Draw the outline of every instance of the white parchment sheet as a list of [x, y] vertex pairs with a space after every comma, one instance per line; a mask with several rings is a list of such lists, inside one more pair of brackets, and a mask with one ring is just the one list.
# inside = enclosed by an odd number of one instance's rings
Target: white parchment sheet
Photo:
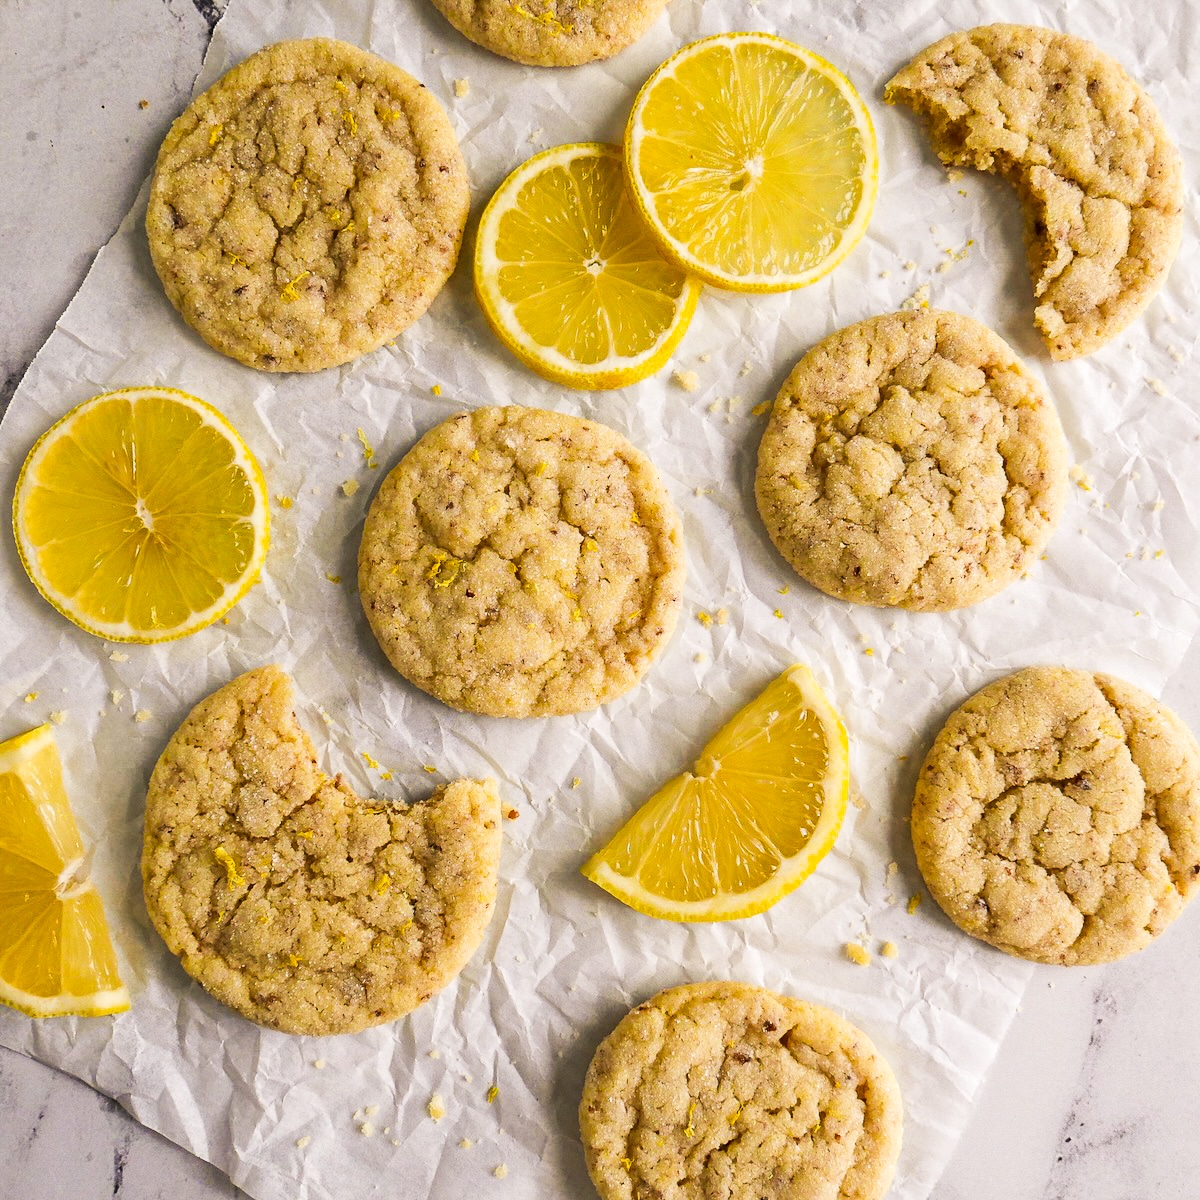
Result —
[[[1034, 969], [959, 934], [927, 900], [912, 916], [905, 901], [921, 891], [905, 820], [918, 764], [945, 715], [969, 693], [1001, 674], [1031, 663], [1061, 663], [1116, 673], [1156, 693], [1179, 680], [1199, 627], [1200, 424], [1190, 400], [1198, 277], [1192, 192], [1182, 253], [1163, 292], [1140, 321], [1092, 358], [1052, 365], [1034, 332], [1016, 200], [1002, 183], [976, 174], [947, 177], [913, 116], [882, 104], [882, 84], [905, 59], [948, 31], [998, 19], [1053, 25], [1093, 39], [1149, 87], [1192, 168], [1200, 111], [1185, 68], [1200, 59], [1200, 24], [1187, 4], [938, 0], [804, 3], [678, 0], [642, 41], [611, 62], [561, 72], [522, 67], [491, 56], [455, 34], [424, 0], [230, 0], [197, 88], [263, 44], [292, 36], [332, 35], [367, 47], [420, 77], [449, 110], [470, 167], [474, 215], [459, 271], [427, 315], [387, 349], [317, 376], [261, 375], [211, 351], [177, 318], [154, 277], [143, 235], [144, 195], [102, 254], [18, 390], [0, 435], [0, 479], [7, 497], [35, 436], [69, 408], [101, 390], [151, 383], [180, 387], [220, 407], [260, 457], [274, 504], [265, 578], [222, 624], [163, 647], [108, 645], [70, 626], [35, 594], [6, 535], [0, 546], [0, 737], [65, 713], [56, 735], [134, 1001], [119, 1018], [34, 1021], [0, 1010], [0, 1041], [88, 1081], [156, 1130], [220, 1167], [257, 1200], [488, 1195], [561, 1198], [589, 1196], [575, 1116], [584, 1071], [598, 1041], [629, 1007], [664, 986], [702, 979], [738, 978], [830, 1005], [866, 1029], [896, 1069], [908, 1109], [895, 1200], [926, 1198], [940, 1174]], [[503, 176], [535, 151], [560, 142], [617, 138], [638, 85], [662, 59], [695, 36], [735, 29], [768, 29], [813, 48], [846, 71], [869, 103], [880, 140], [881, 193], [867, 238], [829, 279], [790, 295], [744, 298], [707, 289], [673, 366], [698, 372], [693, 394], [661, 375], [617, 393], [579, 394], [541, 381], [510, 358], [489, 333], [470, 292], [473, 219]], [[457, 981], [411, 1016], [359, 1035], [307, 1040], [260, 1029], [223, 1008], [188, 979], [148, 925], [138, 867], [145, 786], [156, 756], [191, 705], [241, 671], [270, 660], [296, 676], [302, 717], [329, 772], [341, 770], [360, 793], [418, 797], [455, 775], [494, 774], [519, 818], [505, 823], [498, 908], [483, 945]], [[460, 715], [407, 685], [388, 666], [366, 626], [353, 585], [361, 521], [379, 480], [422, 432], [462, 408], [500, 402], [545, 406], [607, 422], [646, 451], [663, 473], [684, 519], [689, 578], [678, 632], [642, 684], [600, 712], [516, 722]], [[954, 615], [906, 614], [841, 604], [801, 584], [772, 549], [753, 508], [752, 475], [765, 415], [754, 415], [805, 349], [837, 327], [897, 307], [926, 284], [931, 303], [975, 315], [1002, 333], [1045, 381], [1064, 418], [1077, 484], [1044, 561], [998, 597]], [[662, 781], [687, 765], [724, 720], [792, 661], [809, 662], [847, 721], [858, 797], [832, 854], [798, 891], [758, 918], [715, 926], [680, 926], [635, 914], [583, 879], [577, 868]], [[875, 949], [891, 939], [899, 956], [856, 967], [842, 953], [848, 940]], [[381, 470], [368, 466], [357, 431], [374, 447]], [[446, 1110], [437, 1122], [426, 1111], [435, 1093]], [[697, 619], [724, 608], [726, 624]]]

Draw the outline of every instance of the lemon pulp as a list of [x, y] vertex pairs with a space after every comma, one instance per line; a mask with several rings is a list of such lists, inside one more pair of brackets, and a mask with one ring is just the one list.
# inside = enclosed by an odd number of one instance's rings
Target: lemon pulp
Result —
[[210, 624], [237, 602], [258, 578], [269, 538], [268, 502], [262, 472], [233, 426], [214, 407], [173, 389], [141, 388], [105, 393], [73, 409], [36, 442], [21, 471], [14, 500], [14, 530], [23, 565], [45, 598], [80, 627], [111, 640], [153, 642], [184, 636]]
[[0, 744], [0, 1001], [32, 1016], [103, 1015], [128, 1009], [129, 998], [120, 976], [100, 897], [86, 878], [86, 855], [65, 791], [59, 757], [49, 726], [43, 726]]
[[519, 359], [543, 376], [570, 386], [592, 389], [623, 386], [648, 376], [665, 362], [687, 329], [698, 298], [700, 284], [662, 256], [627, 194], [620, 148], [597, 142], [559, 146], [535, 156], [512, 173], [496, 192], [481, 218], [475, 261], [475, 289], [481, 306], [496, 335]]
[[675, 777], [654, 794], [583, 868], [584, 874], [622, 901], [649, 915], [684, 921], [712, 921], [752, 915], [765, 910], [805, 880], [834, 843], [845, 813], [849, 785], [848, 744], [843, 724], [806, 667], [793, 666], [733, 718], [704, 749], [692, 770]]
[[847, 78], [829, 63], [798, 46], [767, 33], [720, 34], [686, 46], [652, 75], [636, 98], [626, 130], [625, 151], [633, 195], [665, 254], [706, 282], [733, 290], [778, 291], [804, 286], [823, 276], [841, 261], [865, 231], [877, 190], [878, 167], [873, 127], [866, 107]]

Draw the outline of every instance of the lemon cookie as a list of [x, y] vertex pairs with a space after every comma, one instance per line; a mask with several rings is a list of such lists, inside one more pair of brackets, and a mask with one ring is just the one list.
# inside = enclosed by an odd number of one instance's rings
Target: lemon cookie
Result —
[[572, 66], [610, 57], [642, 37], [664, 9], [669, 0], [470, 0], [431, 0], [434, 5], [459, 32], [477, 44], [497, 54], [527, 65], [546, 66]]
[[955, 711], [935, 740], [920, 773], [913, 806], [912, 829], [918, 863], [933, 896], [959, 928], [1011, 954], [1040, 962], [1072, 965], [1108, 962], [1144, 947], [1171, 922], [1200, 887], [1200, 746], [1182, 722], [1160, 702], [1120, 679], [1070, 669], [1025, 668], [984, 688]]
[[892, 1181], [901, 1144], [902, 1102], [894, 1074], [864, 1032], [825, 1008], [739, 982], [689, 984], [663, 991], [628, 1013], [597, 1049], [586, 1076], [579, 1115], [588, 1170], [602, 1200], [672, 1196], [728, 1200], [759, 1200], [766, 1196], [820, 1197], [826, 1200], [880, 1200]]
[[212, 347], [250, 366], [269, 371], [313, 371], [350, 361], [392, 339], [424, 313], [455, 267], [470, 200], [465, 166], [447, 115], [423, 85], [397, 67], [350, 44], [326, 39], [279, 42], [253, 54], [198, 97], [172, 126], [158, 156], [149, 199], [147, 230], [153, 262], [169, 298], [185, 319]]
[[1003, 340], [975, 320], [948, 311], [926, 310], [883, 315], [835, 332], [803, 357], [781, 388], [759, 449], [756, 489], [759, 510], [775, 546], [805, 580], [835, 597], [867, 604], [927, 611], [953, 609], [989, 597], [1022, 574], [1043, 549], [1058, 518], [1067, 488], [1067, 454], [1058, 416], [1042, 388]]
[[1182, 225], [1183, 182], [1180, 158], [1151, 99], [1115, 60], [1081, 39], [1040, 27], [998, 24], [953, 34], [928, 47], [890, 80], [884, 96], [891, 102], [901, 101], [929, 119], [934, 149], [945, 163], [997, 172], [1013, 181], [1025, 207], [1028, 263], [1036, 297], [1035, 320], [1055, 360], [1090, 354], [1134, 320], [1160, 287], [1177, 252]]
[[513, 406], [461, 413], [427, 432], [384, 480], [368, 511], [359, 552], [359, 589], [366, 616], [387, 657], [405, 678], [456, 708], [493, 716], [549, 716], [588, 710], [623, 693], [640, 679], [673, 631], [685, 582], [681, 526], [672, 502], [651, 462], [619, 434], [605, 425], [554, 412]]
[[494, 781], [456, 780], [416, 805], [361, 799], [338, 777], [330, 779], [318, 769], [312, 745], [294, 716], [291, 679], [270, 665], [240, 676], [197, 705], [170, 740], [152, 774], [147, 801], [142, 866], [145, 899], [153, 924], [189, 974], [214, 996], [252, 1021], [284, 1032], [317, 1035], [350, 1032], [392, 1020], [420, 1005], [455, 977], [479, 945], [495, 904], [500, 838], [499, 802]]

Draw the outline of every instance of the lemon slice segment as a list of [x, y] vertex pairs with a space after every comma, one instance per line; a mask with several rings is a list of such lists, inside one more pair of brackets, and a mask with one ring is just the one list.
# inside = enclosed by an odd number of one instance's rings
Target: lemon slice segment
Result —
[[784, 291], [804, 286], [824, 276], [843, 260], [866, 230], [877, 192], [878, 162], [873, 126], [867, 108], [849, 80], [831, 64], [799, 46], [766, 33], [728, 33], [690, 43], [657, 69], [636, 97], [627, 126], [624, 147], [632, 195], [666, 256], [713, 286], [748, 292]]
[[716, 921], [758, 915], [800, 885], [832, 847], [845, 815], [849, 786], [849, 755], [846, 728], [807, 667], [796, 664], [735, 715], [707, 745], [691, 771], [675, 777], [650, 798], [582, 870], [584, 875], [626, 904], [648, 915], [678, 921]]
[[0, 1002], [32, 1016], [105, 1015], [130, 1008], [129, 994], [121, 981], [100, 898], [85, 876], [86, 855], [65, 791], [59, 757], [50, 727], [43, 726], [0, 744]]
[[133, 388], [99, 395], [73, 409], [38, 440], [23, 465], [14, 497], [13, 524], [20, 558], [35, 586], [54, 607], [84, 630], [110, 640], [151, 643], [182, 637], [211, 624], [242, 598], [259, 576], [269, 540], [268, 499], [262, 472], [240, 435], [217, 409], [181, 391], [163, 388]]
[[620, 148], [598, 142], [558, 146], [535, 156], [507, 176], [481, 216], [474, 263], [475, 293], [494, 333], [517, 358], [543, 377], [578, 389], [622, 388], [650, 375], [665, 363], [691, 321], [700, 291], [699, 282], [663, 258], [627, 194]]

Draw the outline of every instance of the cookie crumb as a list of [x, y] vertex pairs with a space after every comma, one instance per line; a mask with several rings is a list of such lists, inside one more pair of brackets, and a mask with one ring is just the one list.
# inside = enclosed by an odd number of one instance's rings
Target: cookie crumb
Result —
[[305, 1135], [295, 1140], [295, 1146], [300, 1149], [303, 1149], [309, 1145], [311, 1141], [311, 1137], [309, 1135]]
[[144, 110], [150, 107], [150, 100], [144, 98], [139, 100], [138, 105], [139, 109]]
[[128, 661], [128, 654], [115, 650], [108, 655], [110, 661], [117, 663], [122, 663]]
[[347, 497], [351, 497], [355, 495], [360, 488], [359, 482], [354, 479], [345, 480], [341, 485], [341, 491]]
[[326, 1066], [326, 1061], [321, 1058], [312, 1061], [312, 1067], [318, 1070], [323, 1070]]
[[506, 1164], [502, 1162], [495, 1167], [492, 1173], [496, 1178], [501, 1179], [506, 1178], [508, 1174], [508, 1169]]
[[693, 662], [699, 664], [706, 661], [706, 655], [702, 652], [697, 652], [693, 657]]
[[676, 369], [672, 377], [677, 386], [687, 393], [695, 392], [699, 386], [699, 376], [696, 371], [688, 369]]
[[711, 359], [711, 353], [704, 353], [698, 356], [698, 361], [702, 363], [708, 363]]
[[470, 1138], [463, 1137], [458, 1144], [461, 1149], [471, 1149], [475, 1143]]
[[752, 415], [756, 416], [760, 416], [767, 412], [771, 407], [771, 403], [769, 400], [765, 400], [754, 406], [751, 410]]
[[342, 577], [338, 574], [326, 573], [326, 578], [331, 584], [339, 585], [342, 581]]
[[365, 1137], [372, 1137], [375, 1132], [374, 1126], [369, 1122], [364, 1122], [358, 1126], [358, 1132]]
[[1165, 397], [1169, 394], [1166, 386], [1161, 379], [1154, 377], [1147, 377], [1145, 381], [1147, 386], [1156, 394], [1161, 397]]
[[905, 271], [913, 271], [917, 269], [917, 263], [911, 259], [906, 261], [902, 264]]
[[728, 609], [723, 607], [716, 610], [715, 619], [718, 626], [723, 626], [727, 624], [729, 616]]
[[915, 914], [921, 904], [922, 898], [921, 893], [914, 893], [909, 899], [906, 906], [907, 911], [910, 915]]
[[580, 786], [582, 781], [580, 777], [577, 776], [572, 778], [571, 785], [570, 785], [572, 789], [576, 789]]
[[858, 943], [851, 942], [845, 944], [844, 949], [846, 957], [852, 962], [860, 966], [866, 966], [870, 965], [872, 958], [871, 953]]
[[470, 92], [470, 82], [468, 78], [461, 78], [454, 80], [453, 87], [455, 97], [460, 99], [466, 97]]
[[926, 283], [919, 286], [914, 293], [903, 301], [900, 306], [901, 311], [908, 311], [925, 310], [930, 308], [930, 285]]
[[134, 715], [135, 722], [140, 723], [144, 723], [152, 719], [153, 715], [151, 711], [146, 709], [139, 709]]
[[439, 1094], [434, 1093], [429, 1100], [427, 1107], [427, 1112], [430, 1118], [436, 1122], [441, 1120], [446, 1114], [446, 1110]]
[[519, 818], [520, 814], [516, 808], [510, 808], [505, 811], [506, 820], [514, 821]]
[[881, 956], [890, 959], [896, 958], [898, 954], [898, 949], [894, 942], [888, 941], [884, 941], [880, 949]]
[[[119, 705], [123, 701], [125, 694], [124, 689], [114, 688], [109, 693], [111, 702], [115, 705]], [[26, 698], [27, 702], [36, 695], [36, 693]]]

